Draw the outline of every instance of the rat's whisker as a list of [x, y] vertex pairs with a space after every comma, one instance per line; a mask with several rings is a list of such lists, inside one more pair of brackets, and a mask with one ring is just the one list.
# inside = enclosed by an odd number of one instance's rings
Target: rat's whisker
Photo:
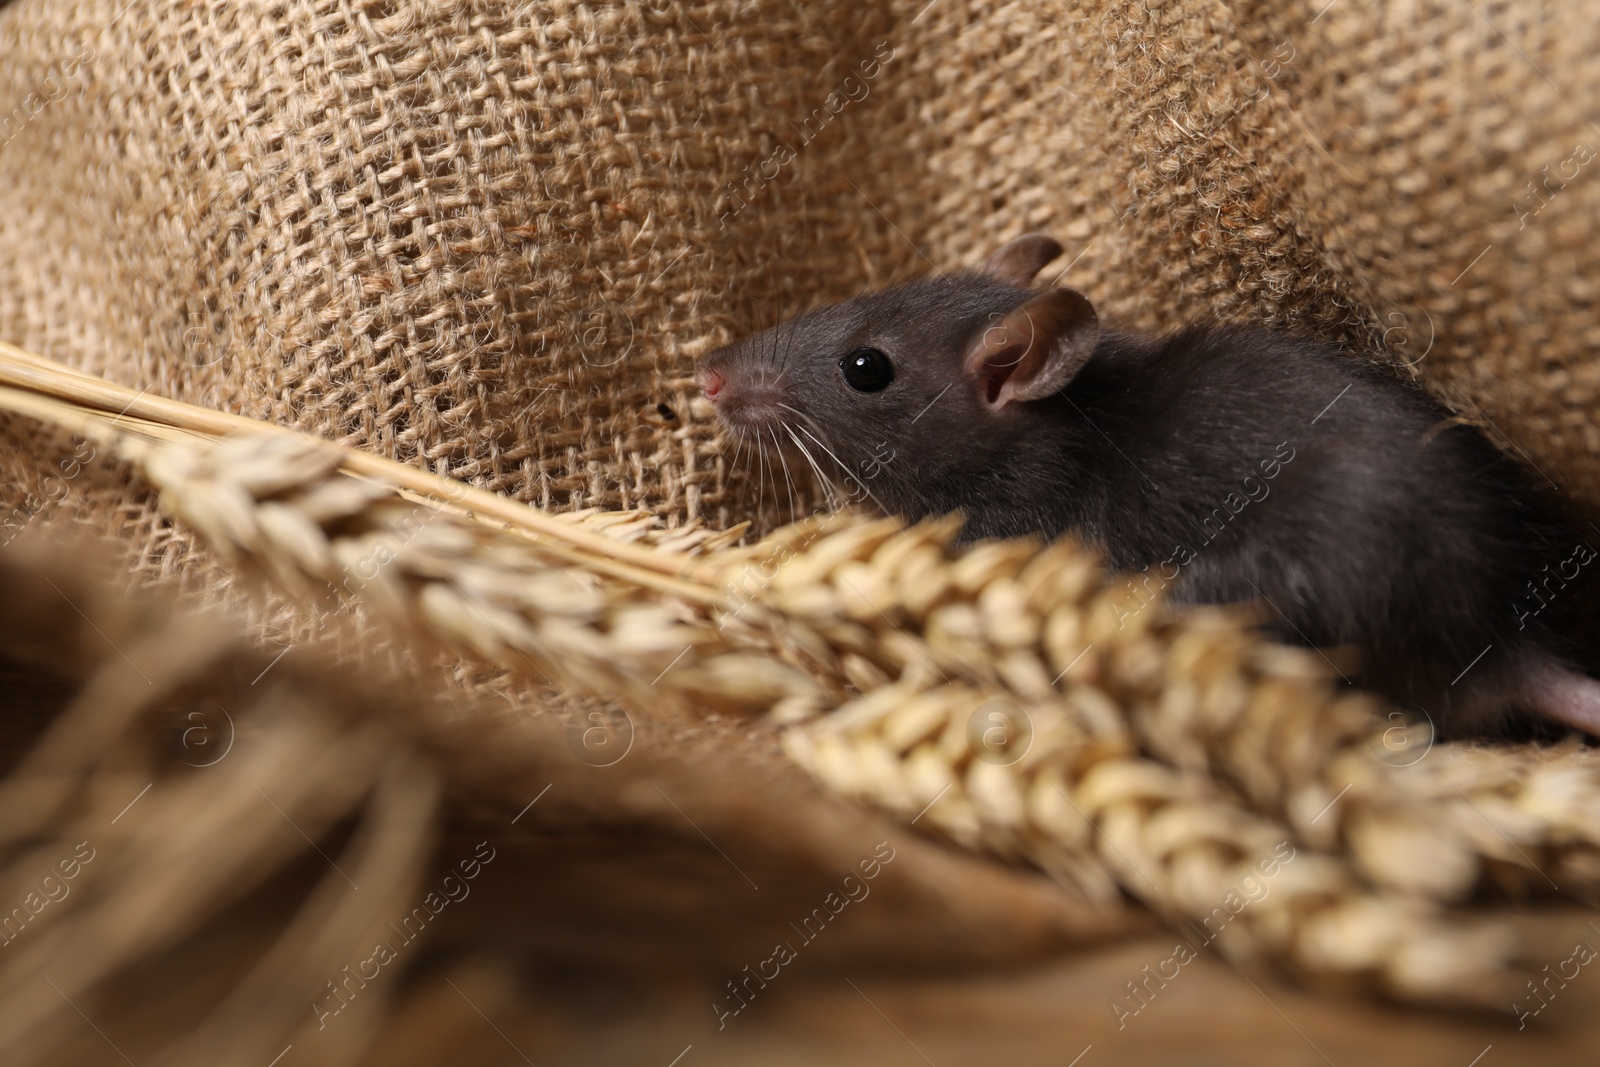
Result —
[[801, 429], [805, 432], [846, 470], [849, 475], [849, 470], [828, 447], [821, 439], [822, 429], [817, 420], [807, 413], [785, 403], [780, 402], [777, 406], [792, 413], [801, 420]]
[[860, 476], [853, 473], [850, 469], [818, 436], [802, 425], [800, 429], [818, 445], [844, 471], [847, 478], [853, 478], [867, 496], [884, 514], [893, 514], [871, 490]]
[[780, 440], [777, 435], [777, 427], [772, 427], [771, 432], [777, 454], [782, 465], [786, 485], [791, 505], [791, 517], [790, 521], [794, 521], [798, 515], [797, 506], [795, 500], [795, 487]]
[[752, 436], [757, 449], [758, 465], [757, 509], [765, 498], [765, 470], [766, 466], [764, 441], [758, 432]]
[[846, 477], [850, 476], [849, 470], [827, 447], [820, 439], [821, 428], [814, 418], [808, 414], [790, 405], [783, 403], [778, 403], [779, 407], [795, 415], [800, 421], [800, 429], [826, 450], [831, 457], [845, 469]]
[[743, 431], [735, 430], [734, 435], [735, 446], [732, 457], [729, 461], [730, 471], [748, 481], [748, 472], [739, 466], [739, 460], [743, 452], [746, 442], [746, 435]]
[[734, 445], [733, 457], [736, 457], [738, 448], [742, 443], [743, 435], [738, 429], [724, 424], [722, 428], [722, 432], [713, 438], [711, 444], [713, 453], [729, 460], [730, 467], [734, 461], [730, 456], [729, 449], [730, 444]]
[[808, 463], [822, 486], [830, 509], [837, 510], [844, 497], [831, 479], [821, 468], [795, 432], [787, 423], [782, 425]]
[[[836, 509], [845, 496], [836, 483], [817, 462], [815, 458], [800, 439], [788, 421], [780, 420], [778, 424], [782, 427], [800, 453], [805, 459], [825, 494], [827, 506], [831, 509]], [[780, 403], [778, 406], [792, 412], [802, 419], [806, 420], [807, 416], [788, 405]]]
[[802, 420], [808, 423], [812, 422], [810, 416], [789, 404], [780, 402], [777, 406], [797, 416]]

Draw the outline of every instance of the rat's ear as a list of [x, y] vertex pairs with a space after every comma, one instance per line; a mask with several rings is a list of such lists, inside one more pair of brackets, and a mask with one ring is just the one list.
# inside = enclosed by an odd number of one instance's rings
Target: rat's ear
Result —
[[972, 342], [964, 358], [964, 373], [979, 385], [981, 398], [994, 411], [1010, 403], [1041, 399], [1060, 391], [1079, 371], [1095, 350], [1100, 334], [1096, 313], [1086, 297], [1072, 290], [1059, 288], [1043, 291], [983, 330]]
[[1044, 266], [1062, 254], [1062, 246], [1048, 235], [1035, 233], [1016, 237], [990, 256], [983, 266], [980, 272], [1026, 289]]

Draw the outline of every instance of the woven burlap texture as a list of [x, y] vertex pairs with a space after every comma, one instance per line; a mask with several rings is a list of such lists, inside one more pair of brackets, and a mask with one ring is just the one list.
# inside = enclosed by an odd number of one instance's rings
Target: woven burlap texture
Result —
[[302, 426], [547, 506], [634, 506], [727, 524], [755, 513], [750, 491], [731, 479], [686, 372], [712, 342], [873, 282], [968, 263], [1022, 229], [1051, 230], [1069, 246], [1069, 276], [1117, 323], [1150, 328], [1212, 315], [1274, 322], [1387, 348], [1572, 495], [1595, 501], [1600, 483], [1587, 469], [1598, 375], [1585, 358], [1600, 336], [1593, 230], [1600, 195], [1586, 170], [1598, 19], [1583, 5], [1541, 15], [1504, 5], [1252, 4], [907, 4], [571, 5], [289, 3], [212, 9], [111, 1], [66, 7], [23, 1], [2, 12], [0, 207], [0, 332], [22, 346], [155, 392]]

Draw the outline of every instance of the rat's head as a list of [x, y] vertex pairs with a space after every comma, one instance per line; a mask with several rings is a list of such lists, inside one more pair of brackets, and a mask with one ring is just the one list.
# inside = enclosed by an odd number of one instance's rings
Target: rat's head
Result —
[[1000, 463], [1015, 461], [1044, 416], [1040, 404], [1063, 389], [1091, 355], [1100, 336], [1096, 316], [1086, 297], [1067, 289], [1028, 290], [1036, 272], [1062, 252], [1058, 243], [1040, 234], [1014, 239], [992, 256], [979, 271], [916, 281], [808, 313], [708, 354], [697, 371], [702, 388], [735, 439], [754, 455], [772, 445], [857, 501], [917, 517], [953, 506], [952, 483], [999, 477]]

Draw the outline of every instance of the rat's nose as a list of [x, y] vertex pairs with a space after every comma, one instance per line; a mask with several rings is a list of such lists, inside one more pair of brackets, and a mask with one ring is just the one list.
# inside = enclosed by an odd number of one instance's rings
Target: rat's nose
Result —
[[722, 390], [725, 382], [723, 375], [715, 370], [703, 369], [699, 375], [700, 380], [704, 394], [709, 398], [714, 400]]

